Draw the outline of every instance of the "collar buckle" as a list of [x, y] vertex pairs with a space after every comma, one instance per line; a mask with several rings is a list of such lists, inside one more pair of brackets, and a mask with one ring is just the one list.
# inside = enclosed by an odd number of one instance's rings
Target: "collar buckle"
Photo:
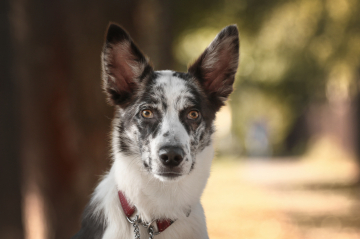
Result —
[[157, 235], [161, 233], [159, 230], [159, 228], [157, 232], [154, 231], [154, 226], [151, 225], [158, 220], [155, 219], [149, 223], [143, 222], [142, 226], [143, 225], [146, 229], [147, 228], [149, 235], [153, 236]]

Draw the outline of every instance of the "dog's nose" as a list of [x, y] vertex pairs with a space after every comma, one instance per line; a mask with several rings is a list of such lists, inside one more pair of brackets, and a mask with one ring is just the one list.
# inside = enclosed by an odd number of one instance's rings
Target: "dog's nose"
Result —
[[165, 146], [159, 149], [159, 157], [162, 164], [168, 167], [175, 167], [179, 165], [183, 160], [184, 152], [180, 147], [174, 146]]

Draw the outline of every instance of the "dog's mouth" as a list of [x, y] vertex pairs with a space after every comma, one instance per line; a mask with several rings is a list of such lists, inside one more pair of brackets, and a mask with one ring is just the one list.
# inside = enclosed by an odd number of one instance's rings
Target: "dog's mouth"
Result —
[[174, 179], [179, 177], [183, 175], [182, 173], [176, 172], [172, 171], [174, 172], [169, 171], [171, 172], [166, 172], [166, 171], [164, 172], [155, 172], [154, 174], [159, 177], [167, 179]]
[[162, 173], [158, 173], [156, 174], [163, 177], [174, 178], [181, 176], [183, 174], [172, 172], [163, 172]]

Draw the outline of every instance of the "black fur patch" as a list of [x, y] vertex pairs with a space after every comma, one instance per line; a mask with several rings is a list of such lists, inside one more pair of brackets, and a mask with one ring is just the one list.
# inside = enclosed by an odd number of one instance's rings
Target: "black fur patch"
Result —
[[191, 78], [191, 75], [189, 73], [179, 72], [174, 72], [173, 75], [175, 77], [183, 79], [187, 81]]
[[112, 89], [107, 89], [107, 93], [109, 94], [110, 98], [115, 105], [126, 105], [129, 101], [131, 98], [131, 94], [127, 92], [123, 92], [120, 94], [116, 91]]
[[110, 25], [109, 25], [106, 37], [106, 42], [112, 44], [120, 42], [126, 40], [130, 40], [130, 37], [128, 33], [119, 26], [116, 24], [110, 23]]
[[120, 152], [122, 152], [126, 155], [131, 155], [130, 151], [131, 151], [130, 145], [132, 144], [131, 140], [124, 134], [124, 123], [122, 122], [118, 128], [119, 132], [119, 138], [120, 148]]
[[87, 205], [84, 212], [80, 231], [71, 238], [74, 239], [101, 239], [103, 235], [106, 228], [104, 214], [103, 212], [96, 216], [93, 214], [94, 210], [93, 206], [89, 205]]
[[195, 164], [195, 162], [193, 162], [190, 169], [190, 172], [193, 171]]

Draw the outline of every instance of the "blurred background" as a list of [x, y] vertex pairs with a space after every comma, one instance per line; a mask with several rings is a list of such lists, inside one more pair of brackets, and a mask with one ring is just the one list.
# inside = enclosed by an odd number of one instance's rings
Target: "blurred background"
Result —
[[210, 179], [202, 199], [206, 213], [210, 238], [295, 239], [351, 239], [360, 237], [360, 192], [359, 183], [360, 153], [360, 92], [360, 2], [356, 0], [189, 0], [176, 1], [156, 0], [77, 0], [1, 0], [0, 5], [0, 68], [0, 238], [53, 239], [70, 238], [80, 227], [81, 213], [101, 175], [109, 168], [109, 133], [113, 109], [106, 104], [100, 85], [100, 54], [107, 25], [111, 20], [125, 27], [139, 46], [151, 59], [155, 69], [187, 70], [187, 64], [198, 56], [225, 25], [238, 24], [241, 40], [241, 61], [235, 84], [235, 90], [228, 103], [217, 115], [215, 143], [217, 151]]

